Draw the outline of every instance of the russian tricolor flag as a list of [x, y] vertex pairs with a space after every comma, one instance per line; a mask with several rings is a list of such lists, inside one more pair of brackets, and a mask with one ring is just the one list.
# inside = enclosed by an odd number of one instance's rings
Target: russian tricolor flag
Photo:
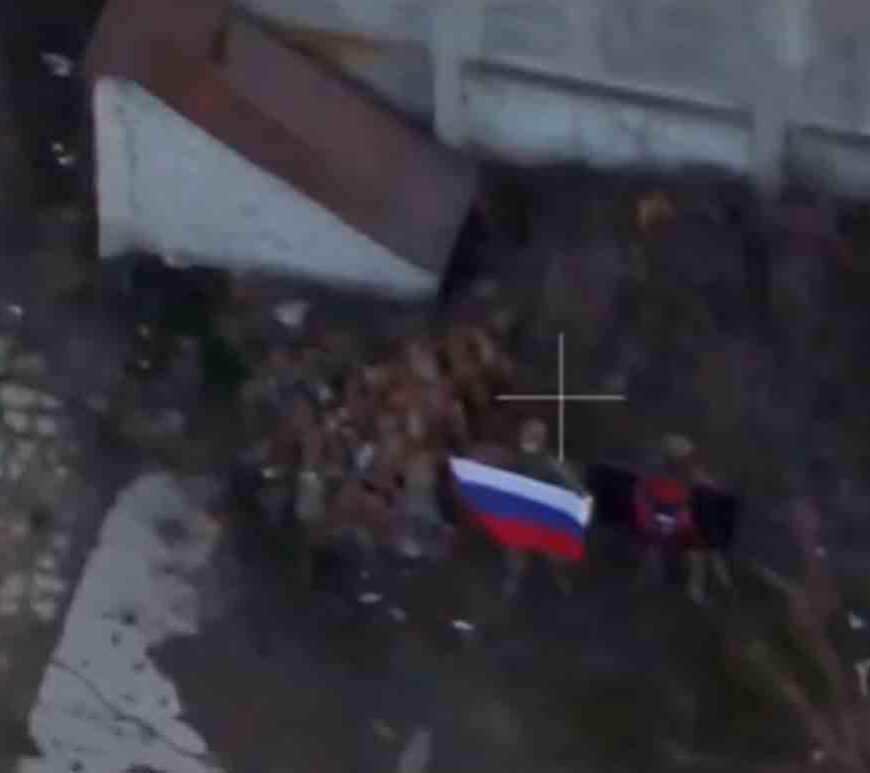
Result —
[[500, 544], [521, 550], [539, 552], [579, 561], [585, 557], [585, 533], [591, 519], [593, 500], [566, 489], [470, 460], [454, 458], [450, 463], [462, 500], [469, 509], [471, 517], [478, 523]]

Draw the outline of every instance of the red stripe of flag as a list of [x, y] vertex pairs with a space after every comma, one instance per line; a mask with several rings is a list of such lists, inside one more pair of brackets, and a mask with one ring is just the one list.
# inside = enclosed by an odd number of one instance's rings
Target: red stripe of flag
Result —
[[476, 512], [472, 517], [478, 523], [498, 542], [506, 547], [554, 555], [574, 561], [582, 561], [586, 554], [585, 544], [575, 536], [565, 532], [553, 529], [522, 519], [500, 517]]

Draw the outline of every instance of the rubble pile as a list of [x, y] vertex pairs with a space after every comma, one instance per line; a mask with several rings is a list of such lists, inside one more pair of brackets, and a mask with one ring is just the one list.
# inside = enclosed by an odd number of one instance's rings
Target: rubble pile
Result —
[[4, 330], [0, 337], [0, 506], [3, 516], [0, 526], [0, 685], [5, 680], [15, 649], [24, 646], [33, 630], [56, 623], [71, 588], [65, 573], [71, 554], [78, 506], [86, 504], [80, 500], [75, 471], [78, 451], [71, 427], [66, 403], [46, 387], [48, 364], [42, 353], [24, 345], [17, 330]]
[[0, 410], [2, 414], [2, 432], [0, 438], [3, 448], [2, 469], [5, 481], [14, 486], [22, 483], [34, 465], [42, 465], [38, 475], [40, 488], [46, 486], [45, 474], [63, 474], [68, 472], [66, 459], [70, 450], [65, 431], [66, 420], [63, 400], [48, 391], [34, 386], [47, 371], [47, 363], [41, 354], [33, 352], [14, 353], [17, 345], [12, 337], [4, 336], [0, 340], [0, 349], [7, 354], [0, 383]]

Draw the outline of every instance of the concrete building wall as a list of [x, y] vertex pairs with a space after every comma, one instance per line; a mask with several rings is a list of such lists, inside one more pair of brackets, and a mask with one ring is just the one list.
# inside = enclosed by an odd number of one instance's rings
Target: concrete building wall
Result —
[[[370, 41], [366, 67], [339, 45], [326, 54], [351, 74], [381, 90], [387, 100], [417, 113], [431, 99], [432, 121], [445, 141], [522, 163], [578, 159], [607, 164], [619, 162], [674, 163], [708, 160], [741, 171], [748, 169], [767, 182], [778, 182], [785, 152], [799, 155], [803, 165], [820, 178], [847, 190], [870, 190], [870, 178], [850, 159], [863, 157], [864, 138], [870, 135], [870, 5], [858, 0], [499, 0], [237, 0], [244, 10], [289, 30], [305, 30], [310, 42], [319, 35], [337, 34]], [[416, 73], [393, 53], [399, 45], [418, 50]], [[424, 81], [427, 58], [431, 73], [431, 89], [422, 88], [423, 100], [410, 94]], [[613, 148], [602, 137], [616, 128], [618, 137]]]

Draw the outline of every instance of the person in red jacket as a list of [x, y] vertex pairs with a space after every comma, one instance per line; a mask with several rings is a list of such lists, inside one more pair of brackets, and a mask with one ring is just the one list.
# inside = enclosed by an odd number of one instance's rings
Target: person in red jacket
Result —
[[635, 494], [635, 526], [644, 542], [644, 553], [637, 580], [644, 582], [652, 575], [660, 581], [664, 578], [665, 559], [675, 555], [686, 562], [687, 590], [691, 599], [697, 603], [703, 603], [703, 565], [695, 516], [692, 507], [692, 482], [694, 447], [689, 439], [679, 435], [671, 435], [663, 438], [660, 469], [639, 480]]

